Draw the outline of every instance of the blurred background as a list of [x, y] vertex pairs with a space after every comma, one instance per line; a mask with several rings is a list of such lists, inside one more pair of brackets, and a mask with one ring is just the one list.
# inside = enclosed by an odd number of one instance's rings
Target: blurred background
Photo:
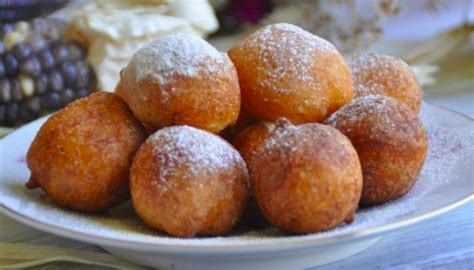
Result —
[[393, 55], [403, 59], [412, 66], [424, 91], [424, 99], [474, 117], [474, 0], [336, 0], [332, 1], [314, 0], [173, 0], [87, 0], [0, 0], [0, 134], [4, 134], [14, 128], [59, 109], [75, 99], [86, 96], [94, 91], [114, 91], [121, 70], [128, 62], [133, 53], [145, 44], [163, 35], [176, 32], [187, 32], [206, 38], [223, 53], [236, 42], [265, 24], [287, 22], [295, 24], [332, 42], [344, 55], [349, 62], [355, 55], [376, 52]]

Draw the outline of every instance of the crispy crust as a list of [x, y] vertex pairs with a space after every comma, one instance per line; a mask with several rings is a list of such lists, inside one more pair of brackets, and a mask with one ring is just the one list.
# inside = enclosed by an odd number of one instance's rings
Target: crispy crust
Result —
[[128, 176], [129, 170], [135, 152], [146, 138], [146, 134], [142, 125], [135, 119], [125, 103], [118, 97], [111, 93], [99, 92], [74, 102], [51, 116], [41, 128], [30, 147], [27, 157], [28, 166], [31, 171], [31, 177], [26, 186], [30, 188], [41, 187], [57, 204], [76, 210], [88, 212], [101, 212], [124, 202], [129, 199]]

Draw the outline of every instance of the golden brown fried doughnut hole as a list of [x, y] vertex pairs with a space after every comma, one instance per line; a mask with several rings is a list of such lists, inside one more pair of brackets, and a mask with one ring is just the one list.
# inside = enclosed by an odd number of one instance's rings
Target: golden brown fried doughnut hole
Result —
[[350, 70], [343, 57], [332, 44], [294, 25], [280, 23], [267, 26], [262, 28], [231, 48], [228, 53], [235, 65], [239, 76], [243, 109], [260, 119], [272, 121], [284, 116], [295, 123], [317, 122], [322, 121], [332, 113], [352, 99], [352, 84]]
[[186, 126], [175, 126], [161, 129], [151, 136], [138, 151], [133, 163], [131, 171], [131, 190], [133, 206], [139, 216], [148, 226], [177, 237], [192, 237], [196, 235], [221, 235], [229, 232], [237, 222], [245, 207], [248, 199], [249, 185], [248, 173], [244, 162], [238, 152], [229, 144], [221, 138], [208, 132]]
[[121, 73], [121, 85], [120, 94], [128, 104], [136, 117], [142, 122], [152, 127], [157, 128], [174, 125], [189, 125], [217, 133], [236, 122], [240, 107], [240, 93], [237, 74], [234, 66], [226, 54], [219, 53], [216, 49], [199, 37], [186, 34], [172, 34], [160, 38], [143, 47], [134, 54], [129, 64]]
[[265, 140], [269, 137], [271, 133], [276, 127], [275, 123], [267, 121], [261, 121], [248, 127], [238, 134], [233, 143], [234, 147], [237, 149], [248, 166], [250, 167], [251, 161], [257, 152], [257, 149], [262, 146]]
[[100, 212], [120, 204], [129, 199], [129, 170], [135, 152], [146, 138], [146, 134], [142, 125], [134, 117], [124, 101], [113, 93], [99, 92], [74, 102], [54, 114], [43, 124], [30, 147], [27, 157], [28, 166], [31, 171], [31, 178], [27, 184], [28, 188], [41, 187], [57, 204], [76, 210], [90, 212]]
[[420, 111], [422, 91], [417, 80], [416, 76], [410, 67], [402, 60], [388, 55], [370, 54], [369, 55], [358, 57], [351, 64], [352, 76], [354, 84], [354, 98], [370, 95], [383, 95], [391, 97], [405, 104], [413, 111], [417, 113]]
[[[252, 160], [258, 151], [257, 151], [269, 136], [276, 126], [273, 122], [261, 121], [250, 126], [237, 135], [233, 143], [234, 147], [238, 150], [247, 165], [247, 169], [251, 167], [253, 163]], [[244, 224], [254, 228], [268, 227], [268, 223], [258, 207], [253, 191], [247, 209], [242, 219]]]
[[279, 120], [276, 128], [258, 151], [252, 161], [254, 165], [250, 167], [252, 183], [259, 206], [269, 222], [276, 227], [288, 232], [297, 233], [307, 233], [324, 231], [335, 227], [344, 221], [352, 222], [360, 198], [362, 186], [362, 176], [360, 164], [355, 150], [348, 139], [336, 129], [321, 124], [313, 123], [295, 126], [284, 120]]
[[362, 167], [364, 182], [361, 203], [366, 205], [381, 204], [406, 194], [413, 186], [422, 168], [426, 156], [428, 143], [426, 134], [423, 126], [417, 115], [405, 105], [390, 97], [369, 95], [354, 100], [329, 117], [325, 122], [341, 131], [349, 138], [357, 151]]

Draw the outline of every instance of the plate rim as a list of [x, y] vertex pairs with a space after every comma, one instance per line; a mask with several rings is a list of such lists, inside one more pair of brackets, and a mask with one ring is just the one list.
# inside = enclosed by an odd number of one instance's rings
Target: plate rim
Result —
[[[155, 251], [170, 253], [184, 253], [203, 254], [210, 253], [217, 254], [259, 252], [269, 252], [277, 250], [290, 250], [312, 248], [316, 248], [325, 245], [334, 245], [339, 244], [353, 240], [359, 240], [377, 236], [383, 233], [403, 228], [440, 215], [470, 202], [474, 200], [474, 193], [471, 191], [469, 195], [459, 198], [436, 209], [428, 212], [397, 221], [389, 223], [324, 238], [302, 238], [303, 235], [292, 235], [276, 238], [260, 239], [257, 241], [250, 239], [244, 242], [221, 242], [207, 243], [204, 241], [185, 243], [148, 243], [140, 241], [127, 240], [101, 236], [67, 229], [63, 227], [33, 219], [10, 208], [0, 201], [0, 212], [13, 219], [21, 223], [39, 230], [56, 235], [92, 244], [118, 248], [123, 248], [131, 250]], [[448, 111], [473, 123], [474, 119], [470, 117], [458, 112], [440, 105], [433, 104], [429, 102], [423, 101], [423, 103]], [[46, 115], [15, 130], [0, 140], [3, 140], [26, 128], [33, 123], [50, 116]]]

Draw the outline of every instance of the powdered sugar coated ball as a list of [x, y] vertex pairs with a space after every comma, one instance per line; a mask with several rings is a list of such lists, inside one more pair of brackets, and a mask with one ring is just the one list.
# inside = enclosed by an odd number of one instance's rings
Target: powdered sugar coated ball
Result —
[[237, 151], [229, 144], [218, 136], [205, 131], [187, 126], [175, 126], [162, 129], [153, 134], [142, 146], [135, 157], [130, 174], [131, 178], [131, 190], [133, 206], [138, 214], [147, 225], [175, 236], [184, 237], [191, 237], [195, 235], [219, 235], [230, 231], [236, 223], [244, 209], [247, 202], [249, 186], [248, 174], [244, 162]]
[[343, 57], [331, 43], [294, 25], [282, 23], [265, 26], [231, 48], [228, 53], [236, 67], [239, 77], [242, 94], [242, 101], [243, 109], [263, 120], [275, 120], [281, 117], [285, 117], [295, 123], [317, 122], [323, 120], [329, 115], [352, 99], [352, 84], [350, 71]]
[[413, 111], [418, 113], [420, 109], [422, 92], [417, 80], [416, 76], [408, 64], [402, 60], [391, 56], [378, 54], [369, 54], [369, 55], [358, 57], [351, 64], [352, 73], [354, 84], [354, 98], [369, 95], [385, 95], [394, 98], [408, 106]]
[[188, 125], [204, 129], [216, 133], [236, 122], [240, 108], [240, 92], [235, 67], [226, 54], [222, 54], [203, 39], [189, 34], [172, 34], [160, 38], [146, 45], [135, 53], [127, 67], [121, 71], [120, 94], [128, 104], [138, 119], [153, 127], [158, 128], [173, 125]]
[[407, 193], [413, 186], [423, 166], [427, 151], [428, 144], [426, 132], [418, 116], [405, 105], [390, 97], [378, 95], [369, 95], [355, 99], [328, 118], [325, 123], [335, 127], [349, 138], [357, 151], [361, 163], [364, 181], [361, 203], [370, 205], [383, 203], [399, 197]]
[[296, 233], [308, 233], [328, 230], [344, 222], [352, 223], [358, 204], [362, 187], [362, 175], [361, 168], [357, 154], [347, 137], [337, 130], [328, 126], [316, 123], [311, 123], [295, 126], [285, 119], [280, 119], [271, 133], [257, 150], [249, 168], [256, 198], [262, 212], [271, 224], [285, 231]]

